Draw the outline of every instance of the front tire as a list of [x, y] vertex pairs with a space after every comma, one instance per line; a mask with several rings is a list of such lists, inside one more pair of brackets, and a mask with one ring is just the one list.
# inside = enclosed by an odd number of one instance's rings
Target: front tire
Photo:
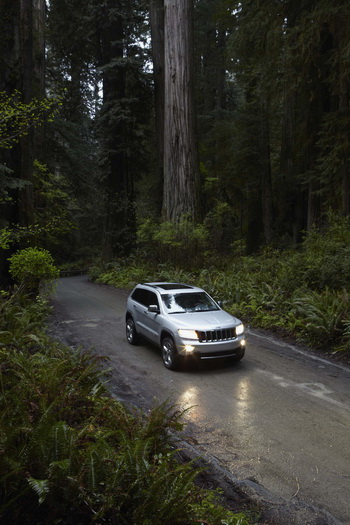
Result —
[[134, 321], [132, 317], [129, 317], [126, 321], [126, 337], [129, 344], [133, 345], [137, 345], [139, 341], [139, 335], [137, 332]]
[[177, 369], [179, 365], [180, 357], [177, 351], [174, 341], [171, 337], [167, 336], [162, 340], [161, 348], [162, 352], [162, 356], [163, 362], [166, 368], [173, 370]]

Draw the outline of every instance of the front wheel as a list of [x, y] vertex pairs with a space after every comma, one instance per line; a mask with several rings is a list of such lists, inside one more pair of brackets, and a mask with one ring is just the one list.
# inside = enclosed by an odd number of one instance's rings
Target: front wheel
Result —
[[180, 358], [177, 351], [175, 344], [172, 338], [167, 336], [162, 341], [161, 349], [162, 351], [162, 357], [165, 367], [169, 369], [174, 370], [178, 367]]
[[133, 345], [137, 345], [139, 340], [139, 336], [136, 329], [134, 321], [132, 317], [129, 317], [126, 322], [126, 337], [129, 344]]

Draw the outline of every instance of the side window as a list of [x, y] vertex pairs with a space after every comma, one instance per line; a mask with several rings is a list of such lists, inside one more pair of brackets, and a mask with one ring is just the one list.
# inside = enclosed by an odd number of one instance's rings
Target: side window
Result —
[[157, 296], [155, 293], [141, 288], [137, 288], [133, 293], [132, 295], [132, 299], [141, 304], [147, 307], [150, 305], [156, 305], [159, 307]]
[[147, 302], [147, 306], [154, 305], [159, 306], [157, 295], [153, 292], [149, 291], [148, 294]]
[[132, 299], [141, 304], [145, 306], [148, 306], [148, 291], [140, 288], [137, 288], [133, 293], [132, 295]]

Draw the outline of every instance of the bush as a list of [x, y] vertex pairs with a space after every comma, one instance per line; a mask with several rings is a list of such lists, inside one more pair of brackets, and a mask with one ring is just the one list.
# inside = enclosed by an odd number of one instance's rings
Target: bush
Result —
[[20, 350], [25, 348], [29, 351], [36, 351], [40, 348], [45, 345], [46, 339], [43, 338], [42, 327], [45, 318], [46, 318], [48, 310], [47, 302], [43, 299], [39, 298], [34, 302], [30, 301], [24, 296], [5, 296], [0, 297], [0, 347], [5, 346]]
[[192, 268], [202, 262], [202, 254], [206, 247], [208, 237], [208, 233], [205, 227], [201, 224], [197, 224], [186, 217], [182, 217], [180, 221], [176, 224], [167, 221], [158, 223], [149, 219], [144, 220], [141, 224], [138, 230], [138, 246], [150, 261], [158, 263], [168, 263], [179, 266]]
[[54, 266], [54, 262], [50, 253], [46, 249], [32, 248], [28, 248], [17, 252], [9, 258], [10, 266], [9, 270], [12, 277], [16, 280], [28, 291], [36, 294], [39, 290], [40, 281], [46, 281], [50, 282], [59, 277], [59, 270]]
[[346, 290], [340, 291], [332, 291], [327, 288], [321, 292], [311, 291], [304, 291], [303, 296], [293, 298], [293, 305], [299, 318], [304, 322], [301, 325], [301, 337], [303, 341], [317, 348], [332, 348], [338, 344], [344, 332], [344, 322], [349, 314], [349, 297]]

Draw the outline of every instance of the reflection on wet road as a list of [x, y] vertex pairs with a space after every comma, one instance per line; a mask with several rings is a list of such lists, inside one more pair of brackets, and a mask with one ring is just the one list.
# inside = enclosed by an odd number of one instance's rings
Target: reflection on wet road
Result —
[[238, 479], [253, 479], [264, 485], [268, 490], [289, 500], [296, 496], [315, 504], [320, 504], [339, 517], [342, 523], [350, 523], [350, 452], [349, 441], [350, 419], [350, 388], [349, 373], [340, 367], [329, 365], [329, 369], [321, 362], [291, 362], [289, 357], [286, 365], [287, 356], [276, 354], [270, 370], [260, 367], [254, 358], [255, 349], [252, 344], [247, 359], [238, 366], [223, 365], [222, 369], [207, 367], [203, 370], [184, 375], [179, 382], [182, 388], [176, 401], [184, 408], [192, 407], [187, 415], [191, 430], [200, 448], [211, 453], [230, 469]]

